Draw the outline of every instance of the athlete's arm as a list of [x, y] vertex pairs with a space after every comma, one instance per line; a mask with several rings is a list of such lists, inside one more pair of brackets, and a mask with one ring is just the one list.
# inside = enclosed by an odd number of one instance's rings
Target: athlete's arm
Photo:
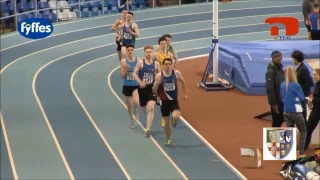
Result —
[[176, 60], [174, 59], [174, 55], [170, 52], [169, 51], [170, 57], [174, 62], [174, 67], [176, 64]]
[[113, 32], [119, 30], [120, 21], [118, 18], [111, 27], [111, 31]]
[[175, 65], [178, 61], [178, 58], [177, 53], [175, 49], [173, 49], [173, 58], [175, 61]]
[[139, 37], [139, 29], [137, 24], [135, 23], [134, 22], [132, 26], [134, 31], [135, 32], [131, 31], [131, 34], [137, 38]]
[[158, 62], [158, 53], [157, 52], [153, 52], [152, 57], [153, 60]]
[[159, 72], [155, 77], [155, 81], [153, 86], [152, 89], [153, 93], [156, 94], [157, 94], [158, 88], [160, 84], [160, 79], [161, 75]]
[[178, 80], [182, 83], [182, 87], [185, 98], [187, 95], [187, 93], [186, 82], [183, 76], [182, 76], [180, 71], [179, 70], [175, 70], [175, 73], [178, 78]]
[[158, 45], [154, 50], [154, 52], [157, 52], [160, 48]]
[[132, 75], [135, 80], [141, 85], [143, 82], [142, 81], [138, 76], [138, 71], [141, 69], [142, 65], [142, 60], [140, 59], [138, 59], [137, 65], [135, 67]]
[[125, 59], [122, 59], [121, 62], [120, 71], [122, 79], [123, 78], [125, 78], [127, 74], [127, 69]]
[[156, 72], [156, 73], [160, 73], [161, 69], [160, 71], [160, 66], [159, 62], [155, 61], [155, 66], [156, 70], [155, 68]]

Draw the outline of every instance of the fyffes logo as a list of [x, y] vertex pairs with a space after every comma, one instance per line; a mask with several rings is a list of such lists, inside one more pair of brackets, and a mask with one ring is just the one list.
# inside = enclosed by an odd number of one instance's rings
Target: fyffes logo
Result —
[[53, 26], [51, 22], [49, 20], [40, 18], [29, 18], [23, 21], [18, 24], [18, 32], [23, 36], [30, 39], [41, 39], [46, 37], [50, 35], [53, 31]]

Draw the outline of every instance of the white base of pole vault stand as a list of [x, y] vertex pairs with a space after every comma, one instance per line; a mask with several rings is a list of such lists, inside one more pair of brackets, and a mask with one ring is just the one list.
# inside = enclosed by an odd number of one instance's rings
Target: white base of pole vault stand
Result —
[[212, 82], [207, 82], [207, 79], [209, 75], [213, 73], [213, 56], [214, 52], [216, 49], [216, 44], [218, 43], [218, 39], [212, 39], [212, 45], [210, 53], [208, 62], [202, 78], [201, 82], [197, 83], [197, 85], [198, 87], [203, 89], [207, 91], [219, 91], [228, 90], [231, 88], [226, 84], [225, 84], [220, 81], [216, 82], [218, 83]]

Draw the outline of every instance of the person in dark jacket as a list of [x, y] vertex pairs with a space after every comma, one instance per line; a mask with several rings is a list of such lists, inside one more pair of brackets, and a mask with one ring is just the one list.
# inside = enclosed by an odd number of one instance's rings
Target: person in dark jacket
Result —
[[282, 64], [281, 65], [282, 59], [282, 55], [280, 51], [273, 51], [271, 55], [272, 59], [272, 62], [268, 65], [266, 75], [266, 90], [268, 99], [268, 103], [269, 103], [271, 107], [272, 121], [272, 127], [281, 127], [282, 124], [284, 120], [283, 113], [283, 106], [280, 89], [281, 83], [285, 81], [285, 77]]
[[[297, 75], [297, 79], [299, 84], [301, 85], [305, 97], [309, 97], [311, 94], [311, 88], [313, 85], [313, 81], [311, 75], [307, 66], [303, 63], [304, 59], [304, 53], [298, 50], [296, 50], [292, 52], [291, 57], [294, 63], [297, 67], [296, 71]], [[307, 117], [306, 106], [305, 107], [304, 105], [303, 110], [304, 108], [303, 115], [306, 121]]]
[[310, 109], [312, 109], [311, 113], [310, 113], [307, 125], [307, 135], [305, 149], [307, 149], [311, 141], [313, 131], [314, 131], [318, 124], [320, 120], [320, 68], [316, 68], [313, 72], [313, 77], [316, 82], [316, 86], [313, 93], [312, 97], [310, 98], [309, 99], [308, 105]]

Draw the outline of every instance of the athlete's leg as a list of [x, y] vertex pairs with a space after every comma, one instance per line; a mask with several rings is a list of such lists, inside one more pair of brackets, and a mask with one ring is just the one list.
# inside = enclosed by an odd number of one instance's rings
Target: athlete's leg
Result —
[[146, 132], [146, 136], [149, 137], [150, 135], [150, 131], [154, 117], [154, 109], [155, 101], [151, 100], [149, 102], [148, 100], [147, 107], [147, 123]]
[[121, 61], [122, 57], [121, 46], [120, 41], [116, 41], [117, 50], [119, 61]]
[[129, 114], [129, 116], [132, 121], [132, 123], [130, 127], [133, 128], [135, 128], [135, 118], [133, 108], [133, 100], [132, 96], [126, 96], [125, 100], [126, 99], [127, 110]]
[[165, 134], [167, 138], [166, 144], [164, 145], [170, 146], [171, 144], [171, 135], [170, 122], [169, 124], [170, 116], [169, 118], [170, 114], [171, 106], [170, 101], [162, 101], [161, 104], [161, 112], [164, 122], [165, 120], [165, 124], [164, 128]]
[[176, 127], [177, 123], [177, 122], [180, 118], [181, 114], [180, 110], [179, 103], [180, 102], [176, 101], [174, 102], [173, 103], [171, 109], [172, 121], [173, 127]]
[[174, 121], [173, 126], [176, 126], [176, 122], [180, 119], [181, 113], [181, 111], [177, 109], [175, 110], [171, 113], [172, 117], [172, 118], [173, 123]]
[[137, 114], [137, 108], [139, 105], [139, 99], [138, 88], [137, 88], [133, 91], [132, 95], [133, 101], [133, 112], [136, 117]]
[[135, 128], [135, 124], [136, 118], [135, 120], [134, 112], [133, 107], [134, 109], [133, 100], [133, 88], [129, 86], [123, 86], [122, 92], [125, 97], [126, 100], [127, 110], [129, 114], [130, 120], [131, 118], [132, 123], [130, 127], [133, 128]]
[[164, 116], [163, 119], [165, 122], [165, 128], [164, 126], [165, 133], [167, 138], [166, 145], [170, 146], [171, 144], [171, 132], [170, 121], [169, 123], [170, 119], [170, 116]]
[[121, 54], [122, 58], [125, 58], [126, 56], [126, 46], [123, 45], [121, 48]]

